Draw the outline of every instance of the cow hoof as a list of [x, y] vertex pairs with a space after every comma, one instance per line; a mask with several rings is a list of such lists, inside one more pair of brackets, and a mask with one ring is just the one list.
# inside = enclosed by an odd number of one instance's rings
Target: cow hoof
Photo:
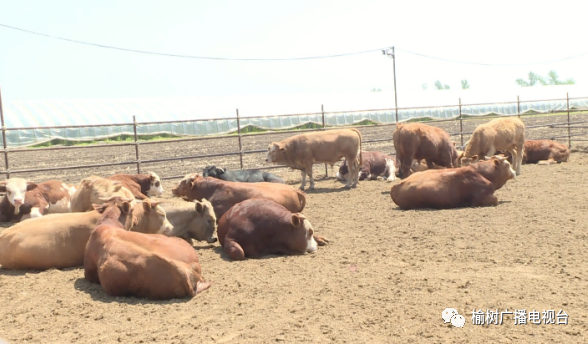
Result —
[[304, 191], [305, 189], [305, 188], [301, 186], [300, 188], [299, 186], [299, 190]]
[[330, 241], [327, 238], [315, 235], [313, 236], [319, 247], [320, 246], [325, 246]]

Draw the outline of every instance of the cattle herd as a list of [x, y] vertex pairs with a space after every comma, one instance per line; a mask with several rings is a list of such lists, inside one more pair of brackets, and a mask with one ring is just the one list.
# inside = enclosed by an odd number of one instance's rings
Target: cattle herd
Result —
[[0, 204], [0, 221], [17, 223], [0, 234], [0, 264], [4, 269], [41, 270], [52, 268], [84, 267], [85, 278], [90, 282], [99, 283], [107, 295], [164, 299], [194, 296], [210, 287], [203, 277], [197, 253], [192, 246], [192, 239], [214, 243], [218, 240], [226, 253], [234, 261], [271, 254], [302, 254], [315, 251], [330, 241], [316, 234], [310, 221], [302, 213], [306, 204], [306, 175], [310, 180], [310, 190], [314, 189], [313, 164], [326, 163], [332, 166], [344, 158], [337, 175], [347, 188], [356, 187], [359, 180], [405, 178], [390, 189], [391, 200], [402, 209], [472, 207], [498, 205], [494, 192], [521, 172], [521, 163], [549, 164], [568, 161], [569, 151], [564, 145], [548, 140], [525, 140], [525, 127], [521, 119], [508, 117], [497, 119], [477, 127], [462, 151], [458, 150], [446, 131], [421, 123], [399, 124], [392, 136], [397, 156], [374, 152], [362, 152], [362, 135], [357, 129], [342, 129], [300, 134], [269, 145], [266, 161], [302, 171], [302, 182], [299, 190], [287, 185], [278, 176], [262, 171], [232, 171], [208, 165], [202, 173], [187, 174], [172, 190], [175, 199], [158, 198], [164, 191], [159, 177], [154, 173], [132, 175], [120, 174], [104, 178], [92, 175], [75, 186], [58, 181], [37, 183], [20, 178], [13, 178], [0, 182], [0, 191], [6, 192]]

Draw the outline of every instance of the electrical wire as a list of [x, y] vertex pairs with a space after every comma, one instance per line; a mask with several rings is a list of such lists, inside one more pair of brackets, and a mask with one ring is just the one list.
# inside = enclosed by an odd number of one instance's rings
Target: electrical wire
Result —
[[375, 49], [357, 52], [346, 53], [322, 56], [287, 58], [231, 58], [219, 57], [197, 56], [173, 54], [147, 51], [124, 48], [100, 44], [87, 42], [40, 33], [11, 26], [0, 23], [0, 26], [28, 33], [55, 39], [81, 44], [117, 50], [131, 52], [154, 55], [174, 57], [196, 59], [218, 60], [231, 61], [284, 61], [303, 60], [320, 59], [340, 57], [363, 54], [387, 49], [388, 48]]

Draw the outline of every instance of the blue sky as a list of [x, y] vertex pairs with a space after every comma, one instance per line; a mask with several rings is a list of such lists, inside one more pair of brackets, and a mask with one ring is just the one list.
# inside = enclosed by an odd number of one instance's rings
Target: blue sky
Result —
[[[550, 69], [557, 71], [561, 79], [574, 78], [579, 86], [588, 85], [588, 55], [555, 63], [509, 67], [472, 65], [435, 60], [412, 55], [409, 51], [451, 60], [496, 64], [527, 64], [563, 58], [588, 52], [583, 40], [586, 29], [582, 3], [578, 1], [538, 2], [522, 1], [327, 1], [260, 1], [66, 1], [0, 0], [0, 23], [46, 34], [105, 45], [175, 54], [235, 58], [281, 58], [318, 56], [362, 51], [392, 46], [397, 48], [397, 81], [399, 92], [422, 92], [422, 83], [427, 83], [430, 92], [436, 79], [459, 90], [460, 79], [467, 79], [472, 89], [491, 91], [515, 87], [515, 80], [531, 71], [545, 76]], [[0, 84], [3, 100], [251, 95], [261, 94], [338, 93], [367, 93], [373, 88], [392, 91], [392, 61], [379, 52], [321, 60], [256, 62], [236, 61], [215, 61], [146, 55], [77, 44], [34, 35], [0, 27]]]

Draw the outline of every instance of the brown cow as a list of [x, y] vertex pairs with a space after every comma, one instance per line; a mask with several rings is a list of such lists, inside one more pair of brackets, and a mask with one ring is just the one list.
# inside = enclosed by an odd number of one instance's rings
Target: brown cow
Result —
[[523, 149], [525, 138], [525, 125], [521, 120], [515, 117], [495, 119], [487, 123], [479, 125], [474, 131], [470, 140], [466, 143], [464, 151], [460, 158], [462, 166], [466, 166], [479, 160], [493, 155], [498, 151], [509, 151], [514, 158], [513, 166], [518, 176], [521, 171], [521, 167], [523, 156]]
[[433, 208], [443, 208], [494, 206], [499, 203], [494, 191], [500, 188], [509, 180], [515, 178], [515, 172], [508, 161], [502, 157], [493, 157], [489, 160], [480, 162], [466, 167], [453, 169], [429, 170], [413, 174], [400, 183], [395, 185], [391, 189], [392, 200], [402, 209]]
[[[570, 154], [568, 147], [561, 143], [549, 140], [526, 140], [524, 144], [522, 164], [531, 164], [536, 163], [542, 165], [547, 165], [556, 163], [567, 162]], [[503, 152], [509, 161], [512, 161], [512, 155], [508, 152]]]
[[37, 184], [22, 178], [13, 178], [0, 182], [0, 192], [7, 192], [0, 203], [0, 221], [5, 222], [11, 221], [18, 222], [25, 219], [39, 217], [46, 214], [55, 213], [64, 213], [71, 212], [71, 197], [75, 191], [75, 188], [67, 185], [61, 181], [53, 180]]
[[312, 167], [314, 163], [327, 163], [332, 165], [344, 158], [348, 161], [351, 176], [346, 183], [346, 187], [356, 186], [358, 179], [358, 174], [360, 167], [363, 163], [361, 159], [361, 143], [362, 139], [361, 134], [357, 129], [340, 129], [336, 130], [331, 130], [307, 133], [293, 136], [279, 142], [273, 142], [269, 145], [266, 161], [270, 163], [279, 164], [284, 164], [293, 169], [297, 169], [301, 171], [302, 181], [300, 189], [303, 190], [306, 184], [306, 174], [310, 179], [310, 190], [314, 190], [314, 181]]
[[136, 296], [154, 299], [161, 299], [182, 298], [188, 296], [193, 296], [209, 287], [210, 283], [203, 280], [197, 252], [190, 244], [180, 238], [168, 237], [158, 234], [150, 235], [126, 231], [123, 224], [131, 221], [130, 204], [126, 203], [119, 206], [111, 206], [101, 211], [102, 215], [87, 244], [84, 259], [84, 274], [87, 281], [94, 283], [100, 283], [106, 294], [113, 296]]
[[443, 129], [420, 123], [400, 123], [397, 127], [393, 134], [393, 140], [397, 155], [397, 160], [400, 164], [399, 171], [399, 176], [405, 178], [411, 175], [411, 167], [415, 158], [418, 161], [425, 160], [429, 169], [440, 167], [452, 168], [458, 166], [458, 156], [455, 144], [451, 141], [448, 133]]
[[108, 177], [106, 179], [117, 181], [124, 187], [132, 192], [136, 199], [142, 199], [159, 196], [164, 193], [159, 176], [153, 172], [149, 172], [146, 174], [136, 174], [132, 175], [128, 174], [119, 174]]
[[259, 199], [249, 199], [235, 205], [220, 218], [218, 229], [219, 241], [228, 255], [235, 260], [242, 260], [246, 257], [258, 257], [268, 254], [302, 254], [316, 251], [317, 244], [324, 245], [327, 240], [314, 235], [314, 228], [302, 213], [293, 213], [282, 206], [272, 201]]
[[[101, 215], [100, 211], [112, 206], [116, 206], [132, 200], [114, 197], [97, 207], [98, 211], [63, 214], [53, 214], [21, 222], [3, 232], [0, 236], [0, 265], [7, 269], [28, 269], [43, 270], [51, 268], [64, 268], [82, 266], [83, 264], [85, 246]], [[147, 200], [132, 207], [133, 221], [125, 223], [125, 229], [147, 233], [160, 233], [171, 235], [172, 228], [165, 216], [165, 211], [155, 203]]]
[[267, 199], [282, 205], [292, 212], [300, 212], [304, 209], [306, 202], [306, 198], [305, 193], [283, 184], [263, 182], [257, 183], [251, 183], [231, 182], [209, 177], [205, 178], [197, 174], [189, 174], [172, 189], [173, 196], [181, 197], [188, 201], [199, 200], [205, 198], [212, 203], [217, 220], [230, 208], [235, 204], [243, 201], [247, 199], [256, 198]]
[[[387, 181], [391, 181], [395, 180], [395, 166], [394, 164], [395, 158], [380, 152], [361, 152], [362, 159], [362, 164], [358, 179], [363, 180], [367, 178], [369, 180], [376, 180], [378, 176], [382, 175]], [[349, 168], [345, 159], [340, 166], [336, 178], [342, 181], [348, 180], [349, 176]]]
[[123, 186], [120, 182], [96, 176], [92, 176], [82, 180], [77, 188], [76, 192], [72, 195], [71, 202], [71, 212], [84, 212], [94, 210], [93, 204], [103, 204], [102, 199], [107, 199], [114, 196], [118, 196], [124, 198], [135, 198], [132, 192]]

